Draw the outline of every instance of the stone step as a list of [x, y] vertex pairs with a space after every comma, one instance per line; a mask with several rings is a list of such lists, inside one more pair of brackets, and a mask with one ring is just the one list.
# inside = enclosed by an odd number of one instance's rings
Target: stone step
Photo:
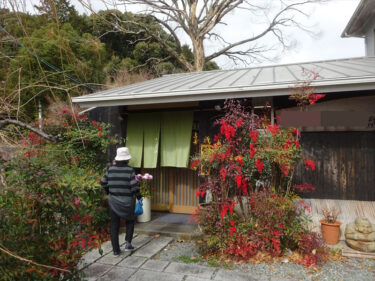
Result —
[[159, 234], [163, 236], [173, 237], [174, 239], [190, 240], [199, 238], [202, 234], [196, 225], [173, 224], [158, 222], [149, 222], [147, 223], [140, 223], [136, 224], [135, 228], [135, 232], [139, 234], [143, 234], [152, 236], [156, 234]]

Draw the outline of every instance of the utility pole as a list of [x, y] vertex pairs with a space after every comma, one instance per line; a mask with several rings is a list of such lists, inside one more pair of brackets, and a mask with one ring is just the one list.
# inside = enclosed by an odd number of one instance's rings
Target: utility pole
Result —
[[42, 107], [40, 99], [38, 99], [38, 119], [39, 129], [42, 130]]

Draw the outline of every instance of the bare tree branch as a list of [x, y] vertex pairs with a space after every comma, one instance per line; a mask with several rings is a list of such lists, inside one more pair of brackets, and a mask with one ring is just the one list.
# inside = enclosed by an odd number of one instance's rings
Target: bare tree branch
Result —
[[4, 120], [0, 120], [0, 130], [2, 130], [8, 125], [12, 124], [29, 130], [37, 134], [41, 137], [45, 139], [54, 143], [58, 142], [58, 138], [55, 137], [46, 133], [45, 132], [34, 127], [17, 120], [10, 119], [6, 119]]
[[[307, 16], [307, 13], [302, 10], [305, 5], [326, 1], [324, 0], [264, 0], [255, 2], [252, 0], [116, 0], [120, 3], [132, 7], [137, 7], [137, 12], [152, 17], [157, 22], [163, 26], [165, 31], [171, 36], [166, 38], [157, 34], [141, 23], [136, 21], [122, 21], [121, 28], [122, 32], [128, 32], [130, 26], [135, 25], [140, 28], [149, 36], [151, 36], [167, 50], [171, 56], [181, 63], [184, 68], [189, 71], [202, 71], [205, 63], [222, 55], [238, 60], [240, 56], [244, 57], [241, 61], [246, 61], [246, 56], [253, 54], [249, 46], [266, 36], [271, 35], [284, 49], [288, 47], [288, 39], [285, 35], [285, 28], [296, 27], [308, 32], [299, 21], [295, 19], [294, 15]], [[228, 42], [224, 35], [219, 35], [217, 27], [222, 24], [229, 24], [226, 21], [228, 15], [235, 10], [242, 10], [247, 12], [250, 18], [254, 18], [263, 20], [268, 18], [268, 22], [261, 22], [265, 25], [263, 31], [256, 33], [249, 28], [249, 35], [242, 39], [236, 42]], [[180, 28], [187, 35], [191, 42], [194, 58], [194, 62], [192, 65], [181, 53], [181, 36], [175, 31]], [[204, 42], [211, 37], [225, 44], [220, 49], [209, 55], [205, 55]], [[96, 13], [87, 0], [77, 0], [92, 12]], [[167, 40], [172, 37], [176, 43], [177, 48], [171, 47]]]
[[141, 64], [129, 69], [130, 73], [131, 72], [137, 69], [147, 66], [150, 62], [155, 61], [158, 63], [165, 62], [163, 61], [167, 61], [172, 57], [170, 56], [167, 57], [162, 59], [154, 57], [152, 57], [148, 58], [144, 64]]
[[[0, 251], [12, 257], [28, 264], [32, 264], [37, 266], [40, 267], [51, 269], [63, 272], [71, 273], [71, 271], [64, 269], [52, 266], [41, 264], [28, 259], [22, 257], [16, 254], [15, 254], [0, 244]], [[4, 180], [1, 177], [2, 181]]]

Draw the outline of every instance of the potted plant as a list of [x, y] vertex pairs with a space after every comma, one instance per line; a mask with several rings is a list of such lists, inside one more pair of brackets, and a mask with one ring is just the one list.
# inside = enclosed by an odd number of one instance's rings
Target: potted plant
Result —
[[335, 207], [326, 207], [322, 209], [322, 212], [324, 219], [320, 220], [322, 236], [325, 243], [333, 245], [337, 244], [339, 240], [340, 228], [341, 222], [337, 221], [337, 218], [340, 213], [340, 211]]
[[144, 175], [140, 174], [136, 175], [136, 180], [139, 182], [140, 192], [143, 198], [142, 205], [143, 203], [143, 214], [138, 216], [137, 218], [138, 222], [147, 222], [151, 220], [151, 205], [152, 189], [150, 183], [153, 178], [154, 177], [150, 174], [146, 173]]

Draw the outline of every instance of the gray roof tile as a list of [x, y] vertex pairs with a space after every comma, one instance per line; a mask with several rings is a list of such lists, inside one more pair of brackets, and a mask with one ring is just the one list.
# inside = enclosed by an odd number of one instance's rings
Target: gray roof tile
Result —
[[304, 70], [313, 71], [319, 73], [319, 78], [311, 83], [318, 92], [342, 92], [346, 91], [375, 89], [375, 57], [361, 57], [355, 58], [320, 61], [239, 69], [174, 74], [126, 86], [105, 90], [92, 94], [73, 98], [73, 102], [80, 104], [85, 107], [98, 106], [123, 105], [191, 101], [245, 97], [284, 95], [290, 94], [290, 88], [300, 81], [307, 80], [308, 76], [304, 74]]

